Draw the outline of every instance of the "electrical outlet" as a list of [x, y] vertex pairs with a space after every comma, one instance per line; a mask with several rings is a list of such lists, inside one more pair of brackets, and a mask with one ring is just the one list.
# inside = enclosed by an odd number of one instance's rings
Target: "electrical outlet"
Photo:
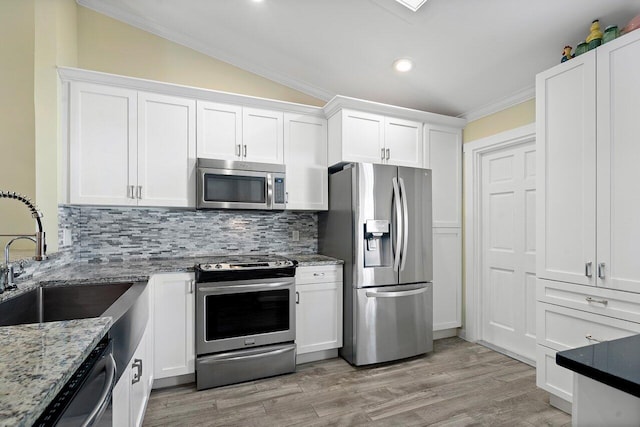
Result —
[[296, 241], [295, 242], [299, 241], [299, 231], [295, 230], [293, 231], [292, 232], [292, 241]]
[[72, 239], [71, 230], [67, 228], [63, 228], [65, 229], [62, 229], [62, 246], [66, 247], [72, 245]]

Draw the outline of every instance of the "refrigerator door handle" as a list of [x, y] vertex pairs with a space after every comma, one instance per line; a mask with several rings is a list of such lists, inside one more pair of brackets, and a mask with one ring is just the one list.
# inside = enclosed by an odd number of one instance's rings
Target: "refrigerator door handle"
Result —
[[404, 270], [406, 262], [408, 246], [409, 234], [409, 223], [408, 212], [407, 195], [405, 186], [403, 178], [399, 178], [403, 211], [403, 245], [401, 253], [401, 259], [400, 271]]
[[397, 272], [399, 270], [402, 239], [403, 219], [401, 211], [401, 207], [400, 192], [397, 179], [395, 176], [392, 180], [393, 186], [393, 196], [396, 214], [396, 227], [395, 231], [396, 235], [396, 241], [394, 255], [394, 263], [393, 270]]

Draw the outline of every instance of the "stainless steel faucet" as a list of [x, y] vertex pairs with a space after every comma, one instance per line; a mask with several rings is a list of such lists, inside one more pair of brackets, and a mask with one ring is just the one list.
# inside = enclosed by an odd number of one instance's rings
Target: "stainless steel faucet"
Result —
[[9, 263], [10, 255], [10, 247], [13, 242], [17, 240], [24, 239], [31, 240], [36, 244], [34, 260], [41, 261], [46, 258], [46, 243], [45, 234], [43, 230], [41, 219], [43, 215], [28, 198], [15, 192], [7, 192], [0, 190], [0, 198], [15, 199], [25, 204], [29, 209], [33, 218], [36, 220], [37, 230], [33, 235], [22, 235], [18, 234], [0, 235], [4, 237], [14, 237], [5, 245], [5, 264], [0, 270], [2, 274], [0, 278], [0, 294], [7, 289], [12, 289], [16, 287], [14, 279], [21, 273], [16, 273], [13, 265]]

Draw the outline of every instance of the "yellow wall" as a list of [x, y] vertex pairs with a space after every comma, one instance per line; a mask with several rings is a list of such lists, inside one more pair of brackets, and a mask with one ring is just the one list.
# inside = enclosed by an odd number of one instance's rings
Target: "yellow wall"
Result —
[[468, 123], [463, 132], [463, 142], [468, 142], [493, 135], [501, 132], [519, 127], [535, 122], [535, 98], [522, 103], [469, 123]]
[[164, 39], [83, 7], [78, 7], [78, 67], [86, 69], [174, 83], [305, 104], [323, 106], [325, 102], [241, 69]]
[[[0, 54], [2, 61], [0, 71], [0, 151], [2, 160], [0, 170], [0, 190], [20, 192], [35, 200], [34, 96], [33, 68], [34, 64], [34, 0], [1, 0], [0, 5]], [[34, 222], [25, 206], [14, 200], [0, 199], [0, 234], [33, 233], [35, 229]], [[30, 248], [29, 242], [16, 242], [15, 248]], [[8, 238], [0, 238], [0, 245], [4, 248]]]

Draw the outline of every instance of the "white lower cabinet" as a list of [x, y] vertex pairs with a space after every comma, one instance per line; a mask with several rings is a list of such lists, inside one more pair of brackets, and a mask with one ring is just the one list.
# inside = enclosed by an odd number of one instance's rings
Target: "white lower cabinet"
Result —
[[137, 427], [141, 426], [151, 390], [151, 384], [153, 380], [153, 375], [152, 358], [149, 353], [150, 329], [149, 323], [137, 348], [133, 356], [125, 368], [113, 391], [112, 399], [113, 415], [113, 425], [120, 427]]
[[461, 228], [433, 228], [433, 330], [436, 331], [460, 327], [462, 323], [461, 315], [462, 295]]
[[336, 349], [342, 347], [342, 319], [343, 309], [342, 298], [343, 294], [342, 285], [342, 266], [338, 265], [318, 266], [298, 267], [296, 274], [296, 342], [298, 355], [326, 350]]
[[152, 299], [154, 375], [155, 379], [159, 379], [195, 373], [195, 313], [194, 309], [195, 299], [194, 273], [171, 273], [154, 275], [152, 279]]
[[537, 279], [537, 309], [536, 313], [537, 331], [537, 386], [568, 402], [573, 401], [573, 373], [555, 364], [555, 352], [625, 337], [640, 333], [640, 323], [637, 322], [640, 311], [640, 295], [631, 294], [579, 285]]

